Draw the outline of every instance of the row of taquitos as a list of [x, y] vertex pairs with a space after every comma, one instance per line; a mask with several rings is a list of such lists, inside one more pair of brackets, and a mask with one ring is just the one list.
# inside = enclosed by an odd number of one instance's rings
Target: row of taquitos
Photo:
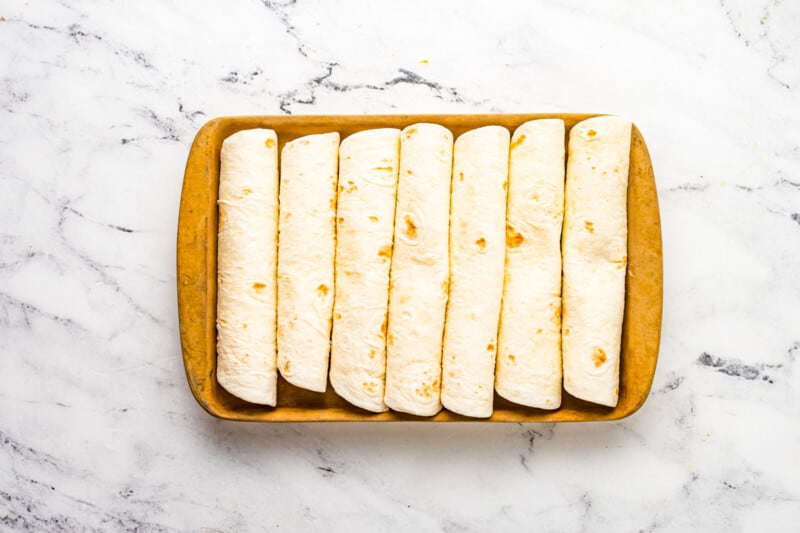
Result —
[[[218, 313], [218, 380], [228, 391], [249, 401], [275, 405], [277, 368], [288, 381], [311, 390], [325, 390], [330, 352], [330, 380], [336, 392], [355, 405], [378, 412], [390, 408], [422, 415], [434, 415], [442, 406], [470, 417], [491, 415], [493, 390], [514, 402], [550, 409], [560, 406], [563, 350], [564, 385], [571, 394], [606, 405], [615, 405], [618, 393], [620, 326], [623, 312], [626, 241], [626, 194], [630, 123], [615, 117], [598, 117], [578, 124], [571, 130], [564, 202], [564, 123], [556, 119], [532, 121], [517, 128], [512, 140], [507, 129], [492, 125], [465, 133], [454, 144], [449, 130], [434, 124], [358, 132], [340, 143], [336, 133], [309, 136], [287, 143], [282, 152], [279, 180], [277, 140], [272, 130], [245, 130], [226, 139], [221, 153]], [[562, 244], [564, 308], [563, 333], [561, 316]]]

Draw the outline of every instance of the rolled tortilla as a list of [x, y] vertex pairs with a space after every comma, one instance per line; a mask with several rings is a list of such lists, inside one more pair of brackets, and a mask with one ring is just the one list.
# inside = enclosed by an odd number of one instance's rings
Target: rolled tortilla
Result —
[[278, 199], [277, 137], [274, 131], [266, 129], [252, 129], [238, 132], [225, 139], [222, 145], [220, 160], [218, 257], [217, 322], [217, 382], [233, 395], [250, 402], [275, 406], [276, 400], [276, 270]]
[[619, 361], [625, 294], [625, 280], [627, 260], [627, 187], [632, 123], [619, 117], [605, 116], [588, 119], [575, 125], [570, 132], [566, 184], [565, 213], [562, 247], [563, 259], [563, 323], [562, 327], [564, 388], [573, 396], [602, 405], [616, 406], [619, 392]]
[[450, 285], [444, 334], [442, 404], [453, 412], [472, 417], [488, 417], [492, 414], [496, 344], [502, 293], [505, 247], [506, 190], [508, 173], [509, 131], [500, 126], [488, 126], [464, 133], [455, 141], [451, 204], [450, 235]]
[[349, 136], [341, 143], [337, 208], [337, 240], [335, 262], [335, 292], [330, 377], [334, 390], [347, 401], [359, 407], [376, 412], [388, 410], [384, 403], [386, 344], [389, 280], [399, 159], [399, 129], [377, 129], [363, 131]]
[[312, 391], [325, 392], [327, 382], [334, 287], [335, 221], [339, 136], [338, 132], [301, 137], [286, 144], [281, 154], [279, 241], [278, 268], [277, 360], [280, 373], [289, 383]]
[[561, 402], [561, 234], [563, 217], [564, 189], [565, 125], [561, 118], [528, 121], [515, 130], [510, 147], [508, 202], [506, 222], [506, 246], [505, 275], [497, 357], [495, 388], [499, 395], [515, 403], [546, 409], [557, 409]]
[[400, 166], [389, 301], [385, 404], [395, 410], [421, 416], [432, 416], [441, 409], [440, 395], [442, 342], [449, 275], [448, 242], [453, 136], [449, 130], [437, 124], [415, 124], [403, 130], [401, 137]]

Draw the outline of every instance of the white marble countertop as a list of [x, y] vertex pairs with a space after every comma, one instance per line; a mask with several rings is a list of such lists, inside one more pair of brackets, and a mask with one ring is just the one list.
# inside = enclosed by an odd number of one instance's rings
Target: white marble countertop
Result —
[[[516, 2], [490, 8], [496, 2], [295, 2], [240, 0], [229, 2], [0, 2], [0, 157], [0, 530], [357, 531], [796, 531], [800, 517], [800, 34], [800, 4], [791, 1], [617, 2]], [[652, 393], [640, 412], [619, 423], [546, 425], [408, 424], [249, 425], [217, 421], [201, 410], [189, 393], [182, 366], [176, 313], [175, 246], [177, 212], [185, 159], [195, 131], [210, 117], [229, 114], [439, 112], [615, 112], [635, 120], [648, 142], [656, 171], [663, 219], [665, 288], [662, 348]]]

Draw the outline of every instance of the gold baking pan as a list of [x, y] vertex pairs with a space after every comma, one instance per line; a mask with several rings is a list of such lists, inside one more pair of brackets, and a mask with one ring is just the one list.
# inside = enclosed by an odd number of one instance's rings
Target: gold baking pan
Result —
[[[233, 420], [273, 422], [345, 421], [487, 421], [464, 417], [444, 410], [432, 417], [417, 417], [394, 412], [375, 414], [352, 406], [336, 395], [329, 385], [326, 393], [317, 393], [294, 387], [279, 377], [276, 408], [250, 404], [227, 393], [216, 381], [216, 293], [217, 201], [221, 143], [226, 137], [242, 129], [269, 128], [277, 132], [280, 146], [298, 137], [315, 133], [338, 131], [343, 138], [359, 130], [384, 127], [402, 128], [417, 122], [434, 122], [449, 128], [455, 136], [474, 128], [489, 125], [501, 125], [512, 131], [525, 121], [540, 118], [563, 118], [568, 130], [578, 122], [596, 115], [588, 114], [465, 114], [457, 115], [240, 116], [215, 118], [206, 123], [198, 132], [189, 153], [181, 197], [177, 244], [177, 277], [180, 331], [184, 364], [189, 385], [195, 398], [206, 411], [216, 417]], [[488, 422], [550, 422], [615, 420], [631, 415], [645, 402], [650, 390], [658, 357], [662, 309], [662, 248], [659, 209], [653, 170], [645, 141], [635, 125], [632, 132], [628, 194], [628, 261], [622, 343], [619, 403], [614, 409], [575, 399], [564, 391], [562, 405], [558, 410], [549, 411], [517, 405], [495, 395], [494, 412]]]

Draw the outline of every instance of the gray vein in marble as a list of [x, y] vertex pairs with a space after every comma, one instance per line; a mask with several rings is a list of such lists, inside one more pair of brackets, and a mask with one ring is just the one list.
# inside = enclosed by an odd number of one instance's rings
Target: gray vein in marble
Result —
[[753, 380], [760, 379], [771, 384], [774, 383], [773, 378], [764, 372], [767, 369], [777, 370], [782, 368], [784, 364], [768, 364], [760, 363], [753, 365], [748, 365], [736, 360], [726, 359], [720, 357], [716, 357], [708, 353], [704, 352], [697, 358], [696, 362], [701, 365], [715, 369], [716, 371], [729, 376], [743, 378], [747, 380]]
[[59, 468], [56, 458], [49, 453], [37, 450], [18, 441], [5, 433], [0, 428], [0, 445], [10, 453], [17, 456], [22, 459], [48, 465], [57, 469]]
[[[469, 103], [477, 106], [487, 102], [466, 99], [456, 87], [446, 86], [426, 78], [408, 69], [399, 68], [395, 77], [377, 84], [367, 83], [350, 84], [333, 81], [332, 77], [340, 66], [337, 62], [324, 62], [324, 72], [320, 75], [312, 78], [305, 83], [302, 90], [294, 90], [278, 95], [280, 102], [279, 107], [285, 114], [292, 114], [291, 105], [296, 104], [312, 105], [316, 103], [318, 89], [325, 89], [341, 93], [345, 93], [362, 90], [375, 91], [383, 91], [398, 85], [414, 85], [427, 88], [439, 100], [456, 103]], [[222, 81], [233, 81], [224, 77]], [[247, 78], [240, 83], [247, 84]], [[238, 74], [232, 71], [228, 78], [233, 74]], [[233, 78], [238, 80], [237, 75]], [[302, 92], [303, 96], [299, 96]]]
[[549, 441], [553, 439], [554, 435], [555, 425], [551, 423], [549, 424], [538, 424], [535, 428], [522, 424], [517, 424], [522, 430], [521, 436], [527, 443], [526, 449], [519, 455], [520, 463], [526, 471], [531, 472], [531, 467], [530, 463], [533, 458], [535, 449], [535, 441], [540, 440]]
[[61, 234], [62, 242], [68, 250], [86, 266], [98, 276], [102, 283], [121, 296], [136, 312], [140, 313], [156, 324], [163, 324], [163, 321], [136, 301], [131, 295], [124, 291], [118, 281], [115, 279], [106, 271], [109, 265], [105, 265], [98, 262], [93, 259], [88, 255], [75, 247]]
[[[424, 77], [408, 69], [398, 67], [398, 75], [391, 79], [375, 84], [366, 83], [350, 84], [332, 81], [334, 71], [342, 66], [338, 62], [327, 60], [316, 60], [322, 70], [321, 74], [308, 80], [301, 91], [296, 89], [278, 95], [280, 109], [287, 114], [292, 114], [291, 105], [296, 104], [313, 105], [316, 101], [316, 90], [326, 89], [342, 93], [361, 90], [383, 91], [396, 85], [405, 84], [422, 86], [430, 89], [436, 98], [444, 101], [480, 105], [486, 101], [473, 101], [463, 96], [458, 88], [444, 85]], [[287, 33], [296, 41], [296, 50], [305, 58], [311, 59], [309, 48], [304, 42], [287, 9], [296, 5], [298, 0], [290, 0], [286, 2], [277, 2], [273, 0], [262, 0], [263, 5], [275, 14]], [[241, 74], [237, 71], [231, 71], [220, 80], [227, 83], [239, 83], [247, 85], [263, 72], [259, 67], [249, 73]], [[305, 96], [297, 96], [304, 92]]]
[[800, 341], [797, 341], [792, 344], [793, 345], [789, 348], [788, 353], [790, 361], [794, 362], [798, 352], [800, 352]]
[[662, 394], [671, 392], [677, 389], [685, 380], [685, 376], [679, 375], [674, 375], [663, 387], [656, 391], [657, 393]]
[[709, 188], [709, 183], [698, 184], [700, 183], [687, 183], [675, 186], [668, 189], [669, 192], [689, 191], [704, 191]]
[[[785, 62], [787, 58], [780, 50], [779, 46], [773, 41], [770, 31], [770, 22], [773, 17], [772, 9], [781, 4], [780, 0], [771, 0], [763, 6], [758, 20], [759, 26], [759, 32], [755, 37], [758, 43], [766, 43], [770, 63], [766, 70], [767, 76], [781, 87], [785, 89], [791, 89], [790, 84], [780, 79], [774, 72], [777, 67]], [[730, 27], [736, 35], [736, 36], [748, 49], [753, 44], [753, 40], [746, 36], [729, 5], [727, 0], [719, 0], [719, 4], [723, 11]]]
[[30, 315], [34, 315], [54, 322], [61, 326], [72, 330], [76, 330], [85, 332], [90, 331], [86, 327], [72, 319], [55, 314], [47, 312], [31, 304], [13, 297], [7, 294], [0, 292], [0, 302], [6, 303], [2, 307], [4, 317], [0, 319], [0, 323], [11, 325], [10, 318], [8, 314], [8, 307], [18, 308], [22, 312], [24, 324], [27, 328], [31, 327]]
[[[22, 19], [16, 19], [12, 22], [20, 22], [31, 29], [44, 30], [58, 34], [70, 40], [74, 45], [83, 46], [88, 42], [99, 42], [115, 55], [127, 58], [133, 61], [135, 64], [148, 70], [156, 70], [155, 66], [141, 50], [136, 50], [117, 42], [110, 41], [101, 34], [85, 29], [81, 25], [74, 23], [69, 25], [65, 28], [61, 28], [53, 26], [34, 24]], [[135, 86], [142, 86], [134, 82], [128, 82]]]
[[88, 217], [84, 214], [73, 207], [67, 205], [63, 205], [62, 209], [66, 210], [78, 216], [95, 224], [101, 225], [124, 233], [137, 233], [141, 230], [136, 230], [122, 226], [114, 224], [96, 221]]
[[[79, 523], [71, 517], [61, 514], [47, 516], [43, 514], [36, 502], [23, 497], [0, 490], [0, 499], [5, 500], [7, 505], [4, 515], [0, 516], [0, 524], [15, 531], [46, 532], [62, 532], [75, 531], [82, 529]], [[95, 528], [88, 531], [97, 531]]]
[[204, 116], [207, 114], [201, 110], [195, 110], [191, 111], [185, 108], [183, 104], [179, 98], [178, 103], [178, 112], [181, 113], [184, 118], [192, 123], [198, 116]]
[[287, 8], [297, 5], [297, 0], [289, 0], [282, 2], [271, 0], [261, 0], [262, 4], [276, 15], [281, 24], [283, 25], [285, 32], [297, 41], [297, 51], [304, 57], [308, 57], [308, 52], [297, 33], [296, 27], [291, 21]]
[[344, 467], [344, 464], [339, 461], [336, 461], [332, 459], [324, 448], [318, 448], [316, 451], [317, 458], [319, 459], [319, 464], [316, 465], [316, 469], [320, 472], [321, 476], [328, 479], [332, 478], [339, 472], [340, 474]]
[[723, 11], [727, 19], [728, 23], [738, 39], [741, 40], [746, 47], [750, 47], [750, 42], [743, 34], [738, 27], [730, 7], [727, 4], [726, 0], [719, 0], [719, 4]]
[[[49, 204], [55, 206], [59, 209], [59, 218], [56, 226], [56, 230], [60, 243], [86, 266], [97, 274], [103, 283], [121, 296], [138, 312], [147, 317], [155, 323], [162, 325], [163, 321], [137, 302], [133, 297], [123, 290], [119, 283], [106, 270], [112, 265], [106, 265], [94, 260], [86, 253], [74, 246], [66, 236], [63, 228], [68, 213], [84, 218], [83, 214], [70, 206], [71, 200], [57, 201], [32, 187], [28, 188]], [[23, 309], [26, 324], [29, 324], [27, 312], [32, 312], [51, 319], [65, 326], [78, 326], [73, 320], [48, 314], [25, 302], [19, 301], [18, 305]], [[118, 225], [91, 221], [125, 233], [134, 233], [134, 230], [125, 231], [129, 229]], [[35, 255], [29, 255], [28, 259], [35, 257]]]
[[173, 119], [168, 117], [162, 117], [153, 110], [145, 107], [143, 114], [151, 123], [155, 128], [162, 132], [163, 136], [159, 138], [163, 140], [180, 141], [181, 139], [179, 135]]

